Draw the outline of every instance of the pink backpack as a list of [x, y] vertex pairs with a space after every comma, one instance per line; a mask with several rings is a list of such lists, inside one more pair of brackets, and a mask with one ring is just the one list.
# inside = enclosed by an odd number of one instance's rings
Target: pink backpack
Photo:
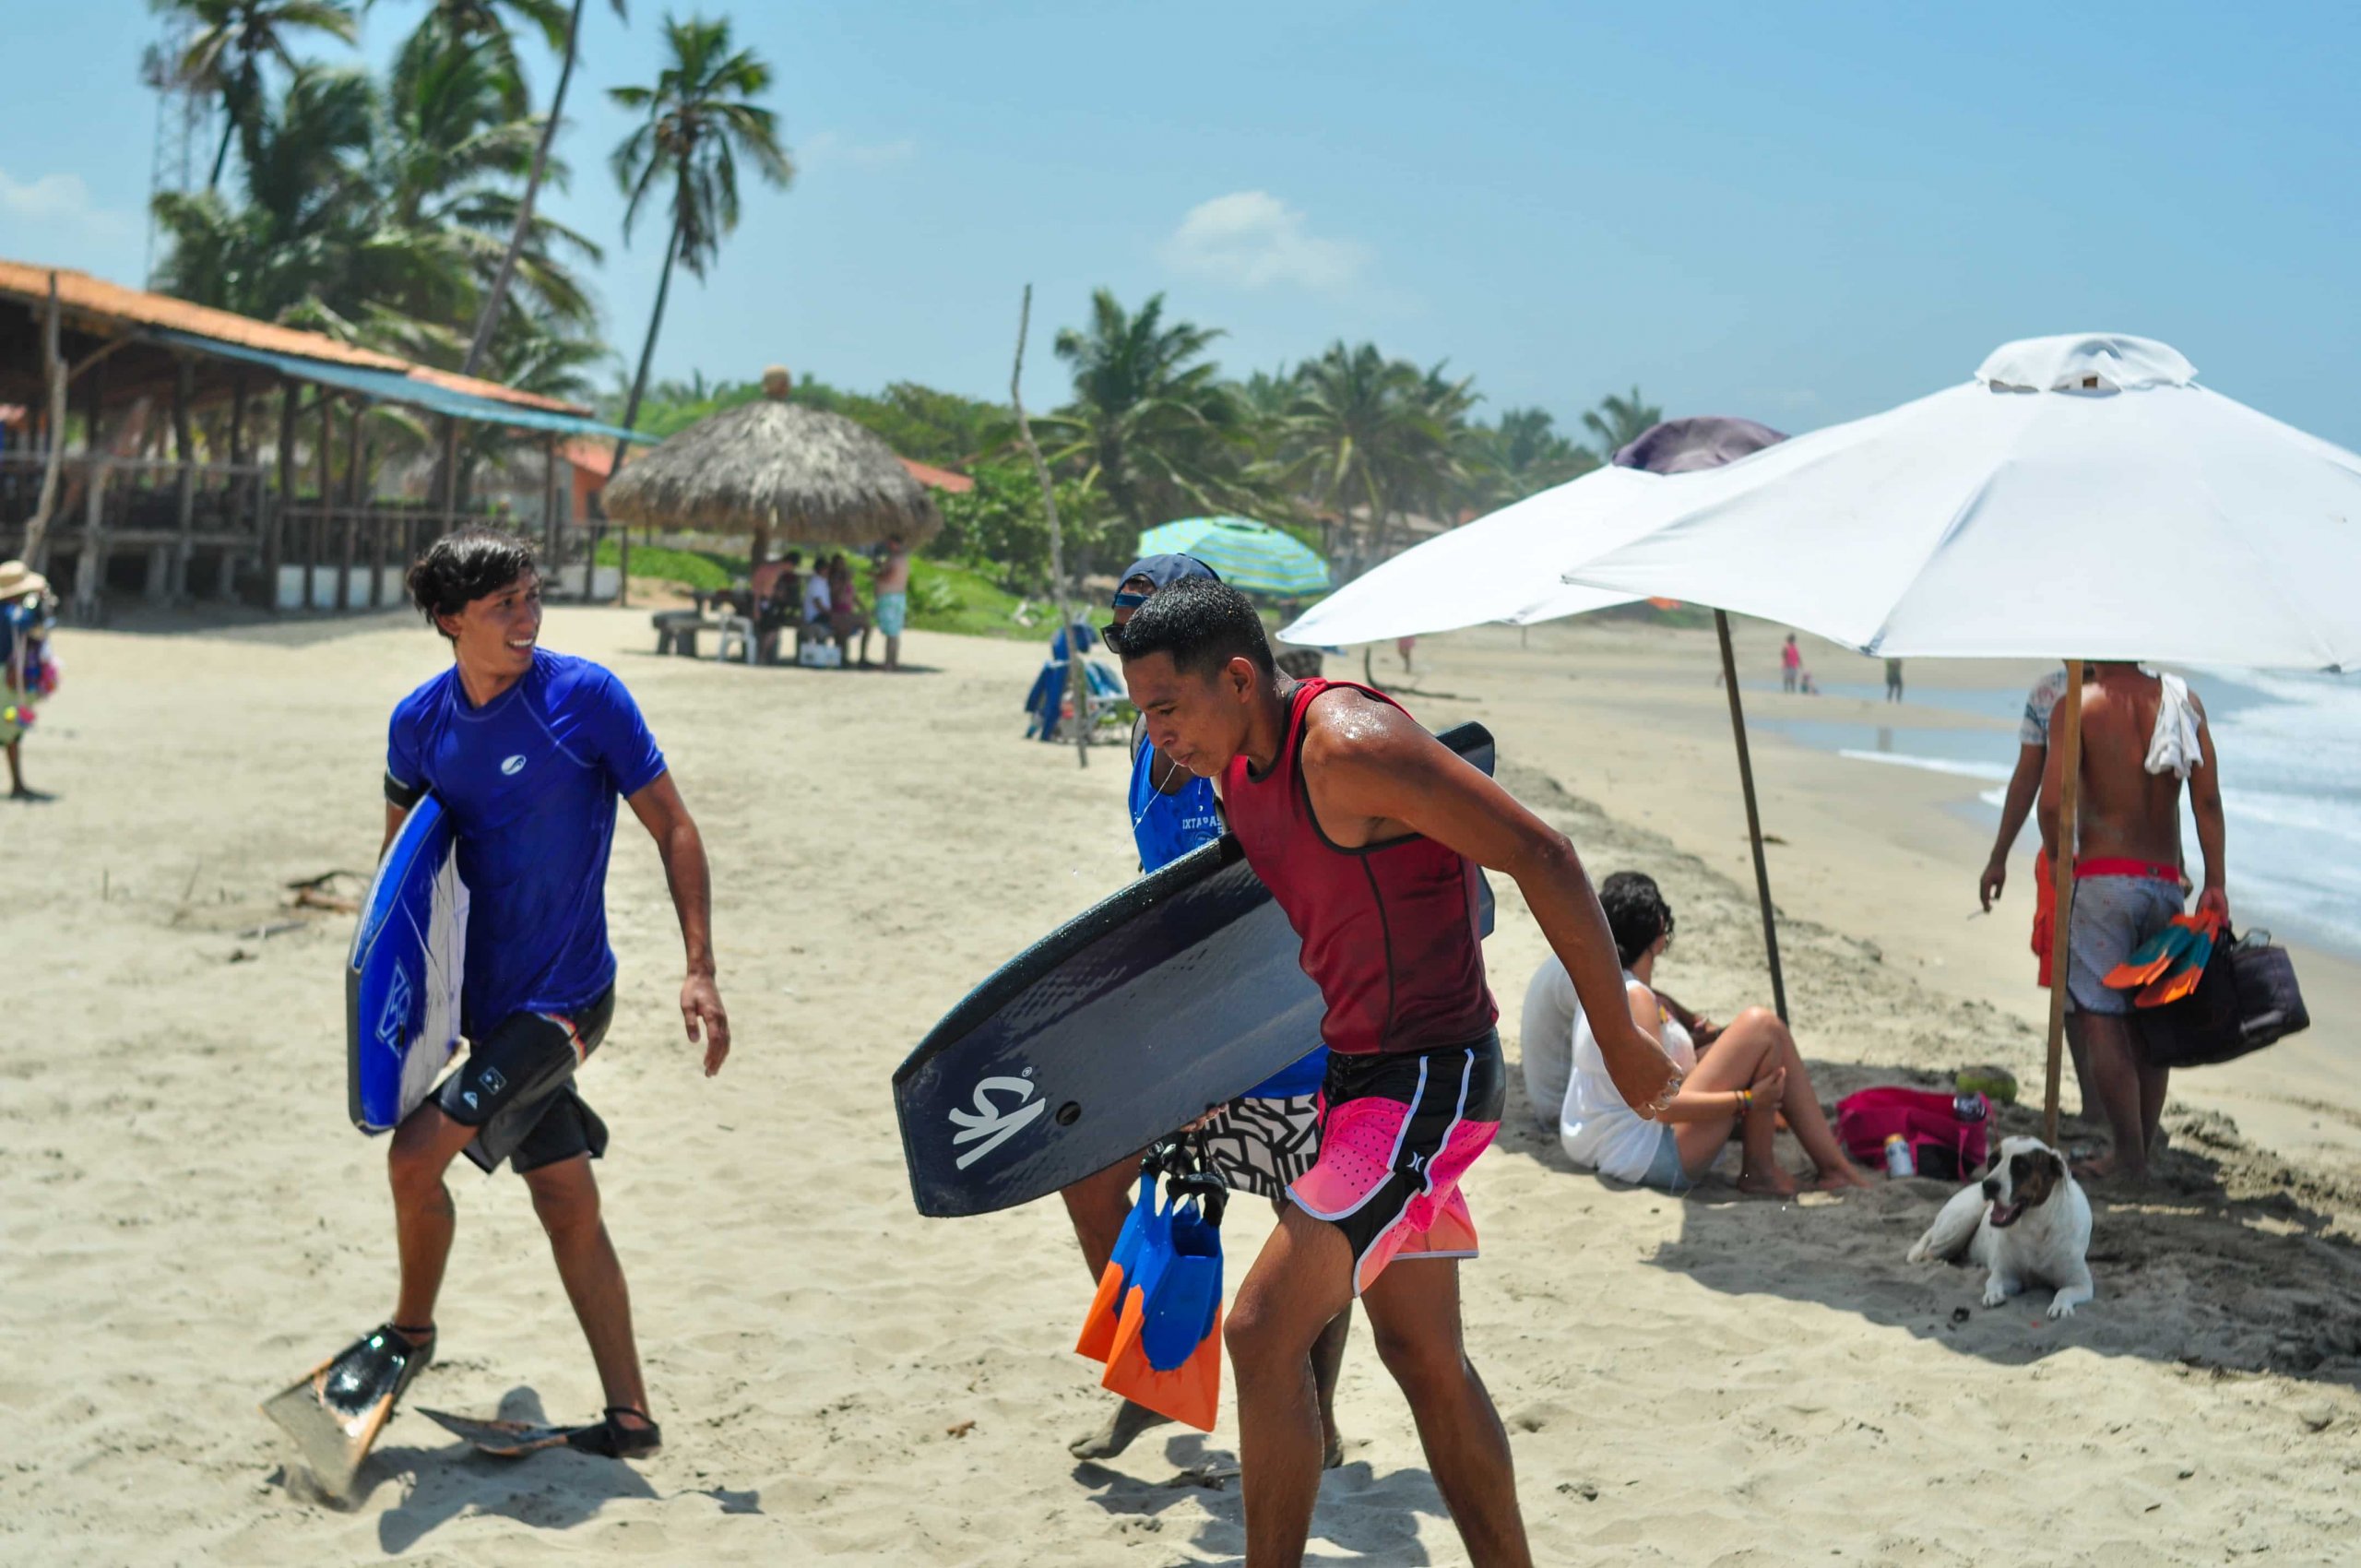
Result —
[[1963, 1118], [1955, 1097], [1944, 1092], [1881, 1086], [1858, 1091], [1838, 1101], [1836, 1131], [1849, 1157], [1872, 1169], [1882, 1166], [1888, 1137], [1898, 1134], [1905, 1138], [1914, 1158], [1916, 1175], [1942, 1180], [1966, 1180], [1982, 1169], [1987, 1159], [1990, 1100], [1981, 1093], [1959, 1099], [1972, 1099], [1975, 1114]]

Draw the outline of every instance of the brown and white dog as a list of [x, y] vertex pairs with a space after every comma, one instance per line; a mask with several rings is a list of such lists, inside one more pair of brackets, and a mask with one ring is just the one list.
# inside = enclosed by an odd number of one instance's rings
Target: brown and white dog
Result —
[[1988, 1270], [1983, 1303], [1994, 1307], [2031, 1284], [2049, 1285], [2056, 1291], [2047, 1314], [2053, 1319], [2071, 1316], [2076, 1306], [2094, 1299], [2094, 1286], [2085, 1258], [2092, 1229], [2092, 1213], [2087, 1198], [2056, 1151], [2033, 1136], [2003, 1139], [1985, 1178], [1954, 1194], [1907, 1255], [1907, 1262], [1970, 1260]]

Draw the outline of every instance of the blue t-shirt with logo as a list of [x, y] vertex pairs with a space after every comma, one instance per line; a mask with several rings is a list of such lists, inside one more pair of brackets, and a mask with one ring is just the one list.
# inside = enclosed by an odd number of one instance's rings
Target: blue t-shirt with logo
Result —
[[[1152, 746], [1142, 743], [1135, 752], [1133, 773], [1128, 796], [1134, 837], [1145, 872], [1154, 872], [1220, 836], [1223, 830], [1216, 792], [1209, 779], [1193, 776], [1177, 791], [1166, 795], [1156, 784], [1174, 764], [1156, 758]], [[1247, 1091], [1243, 1098], [1295, 1099], [1320, 1093], [1324, 1078], [1328, 1052], [1324, 1044]]]
[[450, 815], [457, 835], [457, 868], [470, 893], [461, 1028], [475, 1039], [517, 1012], [570, 1013], [598, 997], [612, 982], [617, 966], [607, 937], [604, 892], [618, 799], [636, 792], [666, 771], [665, 760], [632, 697], [611, 671], [585, 659], [537, 648], [530, 671], [480, 709], [469, 703], [455, 667], [417, 688], [396, 707], [389, 727], [387, 770], [391, 783], [407, 790], [432, 790]]

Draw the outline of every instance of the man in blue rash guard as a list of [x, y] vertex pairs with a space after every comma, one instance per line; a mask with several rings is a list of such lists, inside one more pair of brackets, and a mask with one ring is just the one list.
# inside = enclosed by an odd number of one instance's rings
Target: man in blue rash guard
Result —
[[[1287, 1185], [1308, 1170], [1319, 1153], [1317, 1099], [1326, 1072], [1327, 1049], [1316, 1041], [1307, 1056], [1214, 1111], [1194, 1130], [1203, 1148], [1233, 1190], [1261, 1194], [1284, 1210]], [[1158, 757], [1141, 726], [1135, 726], [1128, 809], [1143, 873], [1157, 870], [1224, 832], [1214, 784]], [[1102, 1274], [1129, 1211], [1140, 1161], [1137, 1155], [1062, 1189], [1062, 1193], [1093, 1281]], [[1154, 591], [1188, 577], [1220, 580], [1210, 565], [1184, 553], [1145, 556], [1125, 570], [1112, 601], [1112, 623], [1102, 634], [1110, 650], [1120, 654], [1119, 629]], [[1334, 1392], [1352, 1315], [1349, 1303], [1324, 1330], [1311, 1353], [1329, 1468], [1343, 1461], [1333, 1409]], [[1071, 1443], [1070, 1451], [1082, 1459], [1102, 1459], [1121, 1453], [1138, 1434], [1167, 1419], [1129, 1400], [1121, 1400], [1105, 1426]]]
[[603, 1222], [590, 1161], [604, 1155], [608, 1130], [575, 1089], [574, 1075], [611, 1020], [617, 962], [607, 940], [604, 882], [620, 798], [657, 842], [684, 940], [687, 967], [679, 999], [688, 1040], [703, 1040], [706, 1075], [717, 1073], [730, 1050], [730, 1026], [714, 980], [708, 866], [699, 833], [633, 699], [614, 674], [593, 662], [540, 647], [541, 588], [529, 545], [512, 536], [470, 527], [436, 541], [409, 575], [410, 598], [453, 647], [454, 665], [402, 699], [390, 719], [386, 788], [388, 846], [409, 810], [431, 790], [451, 818], [469, 900], [461, 1015], [470, 1049], [459, 1066], [394, 1132], [388, 1161], [400, 1250], [399, 1300], [385, 1332], [410, 1346], [405, 1382], [432, 1357], [434, 1307], [453, 1238], [455, 1215], [442, 1175], [460, 1152], [489, 1172], [505, 1159], [526, 1182], [604, 1388], [605, 1419], [575, 1433], [573, 1445], [618, 1457], [647, 1453], [661, 1443], [641, 1376], [624, 1277]]

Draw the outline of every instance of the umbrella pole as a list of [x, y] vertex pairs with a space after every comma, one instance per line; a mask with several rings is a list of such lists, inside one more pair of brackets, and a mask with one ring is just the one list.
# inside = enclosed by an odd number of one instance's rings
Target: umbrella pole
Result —
[[2058, 1142], [2071, 911], [2075, 886], [2073, 870], [2077, 835], [2083, 660], [2069, 659], [2058, 734], [2062, 749], [2058, 841], [2052, 870], [2055, 897], [2051, 951], [2051, 980], [2045, 1085], [2044, 1141], [2055, 1146]]
[[[1068, 646], [1070, 698], [1074, 707], [1075, 745], [1078, 767], [1087, 768], [1092, 726], [1088, 710], [1089, 692], [1086, 647], [1077, 644], [1074, 636], [1074, 621], [1065, 602], [1061, 525], [1055, 503], [1053, 480], [1034, 437], [1021, 397], [1022, 366], [1028, 331], [1031, 286], [1028, 281], [1024, 290], [1011, 386], [1012, 401], [1022, 442], [1029, 456], [1041, 491], [1050, 547], [1051, 602], [1058, 627], [1052, 638], [1063, 637]], [[1055, 724], [1055, 707], [1045, 722]]]
[[1783, 1024], [1789, 1021], [1762, 830], [1728, 620], [1725, 612], [1715, 609], [1714, 620], [1733, 731], [1775, 1010]]

